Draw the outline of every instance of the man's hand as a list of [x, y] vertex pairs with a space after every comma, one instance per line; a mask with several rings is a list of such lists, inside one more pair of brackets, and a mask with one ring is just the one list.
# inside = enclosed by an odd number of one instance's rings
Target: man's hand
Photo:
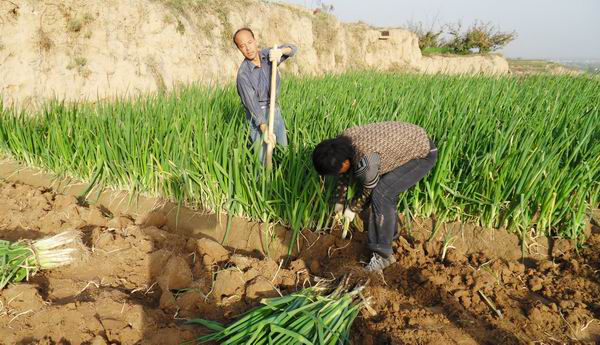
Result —
[[259, 128], [262, 134], [265, 134], [268, 130], [268, 125], [265, 123], [261, 123], [263, 124], [260, 124]]
[[276, 143], [276, 136], [275, 134], [271, 134], [269, 137], [268, 133], [263, 133], [263, 139], [265, 144], [272, 144], [274, 147]]
[[282, 49], [270, 49], [269, 54], [269, 60], [272, 62], [279, 62], [282, 56], [283, 56], [283, 52]]
[[347, 223], [351, 223], [354, 219], [356, 215], [357, 214], [350, 209], [351, 208], [346, 208], [343, 215], [344, 219]]
[[273, 146], [276, 144], [276, 135], [274, 134], [272, 134], [269, 138], [268, 133], [268, 125], [265, 123], [264, 123], [259, 126], [261, 133], [262, 131], [263, 139], [264, 143], [268, 144], [272, 142]]

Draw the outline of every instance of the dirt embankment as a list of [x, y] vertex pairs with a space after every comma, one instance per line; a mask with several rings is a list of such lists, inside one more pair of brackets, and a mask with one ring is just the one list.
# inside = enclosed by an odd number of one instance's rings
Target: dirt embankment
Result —
[[[384, 275], [366, 275], [361, 268], [366, 257], [364, 233], [356, 232], [352, 240], [341, 240], [339, 233], [327, 234], [305, 233], [305, 243], [299, 254], [287, 263], [273, 260], [258, 252], [223, 246], [212, 240], [179, 233], [168, 226], [166, 215], [154, 211], [139, 217], [113, 213], [100, 206], [82, 204], [75, 197], [0, 179], [0, 239], [38, 238], [68, 229], [79, 229], [92, 253], [86, 262], [41, 273], [26, 283], [14, 285], [0, 292], [0, 344], [175, 344], [201, 335], [205, 330], [183, 324], [183, 318], [200, 317], [226, 322], [257, 304], [260, 298], [289, 293], [313, 283], [316, 276], [331, 279], [351, 272], [357, 279], [371, 278], [368, 292], [378, 316], [360, 315], [355, 324], [352, 337], [355, 344], [477, 344], [579, 343], [592, 344], [600, 342], [600, 257], [600, 228], [592, 227], [587, 245], [577, 252], [570, 242], [562, 240], [537, 249], [539, 256], [522, 261], [514, 256], [515, 250], [492, 251], [472, 242], [479, 229], [459, 226], [445, 229], [433, 241], [425, 241], [431, 230], [431, 223], [415, 222], [394, 245], [398, 262], [386, 270]], [[498, 232], [490, 238], [500, 247], [515, 246]], [[442, 261], [444, 238], [451, 241]], [[234, 232], [248, 231], [243, 227], [235, 227]]]
[[96, 0], [38, 1], [37, 0], [0, 1], [0, 94], [5, 104], [34, 105], [50, 98], [74, 100], [127, 96], [167, 89], [190, 83], [213, 84], [233, 81], [242, 57], [231, 40], [232, 33], [239, 27], [248, 26], [254, 29], [261, 46], [268, 47], [275, 43], [292, 42], [300, 48], [297, 57], [284, 64], [282, 69], [295, 74], [319, 74], [344, 71], [350, 68], [365, 68], [419, 71], [430, 73], [479, 73], [502, 74], [509, 72], [504, 58], [422, 58], [416, 35], [401, 29], [376, 29], [363, 24], [344, 24], [325, 14], [315, 14], [304, 8], [255, 0], [235, 1], [213, 0], [198, 2], [163, 0], [102, 1]]

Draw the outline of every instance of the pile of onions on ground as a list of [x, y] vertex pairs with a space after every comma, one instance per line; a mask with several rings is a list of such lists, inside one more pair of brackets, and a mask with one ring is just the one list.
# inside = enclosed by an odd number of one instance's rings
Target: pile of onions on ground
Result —
[[376, 312], [369, 306], [369, 298], [364, 298], [363, 291], [367, 283], [350, 288], [349, 277], [344, 279], [335, 289], [325, 284], [320, 284], [288, 295], [275, 298], [263, 299], [260, 306], [242, 315], [238, 320], [227, 326], [213, 321], [201, 319], [190, 320], [189, 323], [198, 324], [210, 329], [214, 332], [186, 343], [216, 341], [221, 344], [349, 344], [350, 329], [353, 322], [364, 306], [372, 314]]
[[9, 285], [7, 284], [20, 282], [28, 279], [40, 271], [68, 265], [82, 258], [86, 254], [86, 250], [81, 241], [81, 232], [75, 231], [66, 231], [50, 237], [35, 241], [27, 240], [22, 240], [15, 242], [0, 240], [0, 290]]

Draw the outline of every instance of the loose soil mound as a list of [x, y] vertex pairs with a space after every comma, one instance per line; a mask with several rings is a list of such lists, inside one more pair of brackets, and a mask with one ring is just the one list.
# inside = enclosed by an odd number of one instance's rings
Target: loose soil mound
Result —
[[[450, 248], [444, 261], [440, 260], [443, 244], [438, 241], [426, 241], [415, 233], [403, 235], [395, 245], [398, 262], [386, 270], [384, 275], [367, 275], [360, 269], [366, 257], [364, 234], [356, 232], [353, 241], [343, 240], [338, 235], [306, 233], [307, 244], [299, 257], [287, 264], [228, 248], [208, 239], [194, 238], [175, 233], [165, 225], [164, 216], [154, 212], [135, 220], [126, 215], [112, 214], [101, 207], [82, 204], [75, 198], [28, 186], [0, 181], [0, 238], [10, 240], [22, 238], [35, 239], [69, 229], [80, 229], [91, 254], [86, 262], [38, 274], [26, 283], [11, 286], [0, 292], [0, 344], [175, 344], [201, 335], [205, 330], [183, 324], [187, 317], [200, 317], [226, 322], [257, 304], [261, 298], [289, 293], [313, 283], [315, 275], [327, 279], [350, 273], [357, 279], [371, 278], [368, 293], [373, 299], [376, 316], [362, 315], [355, 321], [353, 339], [355, 344], [448, 344], [595, 343], [600, 341], [600, 262], [597, 254], [600, 248], [600, 229], [593, 229], [586, 247], [577, 253], [569, 241], [557, 241], [547, 250], [548, 259], [509, 260], [484, 251], [476, 252]], [[498, 314], [483, 300], [488, 297]]]

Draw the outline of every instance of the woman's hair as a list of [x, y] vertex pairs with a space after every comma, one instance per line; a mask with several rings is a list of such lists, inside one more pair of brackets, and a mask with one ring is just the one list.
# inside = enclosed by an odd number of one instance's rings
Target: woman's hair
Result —
[[314, 167], [320, 175], [338, 175], [343, 163], [346, 160], [351, 160], [354, 154], [354, 150], [350, 138], [343, 136], [336, 137], [338, 138], [324, 140], [316, 146], [313, 152], [312, 157]]

